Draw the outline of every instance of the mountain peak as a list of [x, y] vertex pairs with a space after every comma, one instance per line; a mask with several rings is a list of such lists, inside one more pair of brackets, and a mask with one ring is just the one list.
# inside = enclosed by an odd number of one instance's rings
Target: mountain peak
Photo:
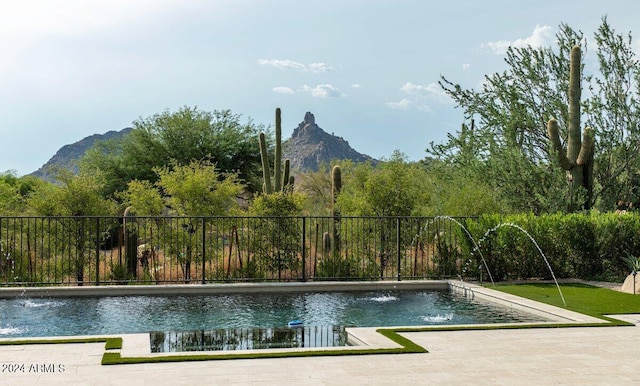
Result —
[[322, 163], [329, 164], [333, 160], [339, 160], [348, 159], [357, 162], [361, 162], [374, 161], [374, 159], [353, 149], [346, 140], [341, 137], [326, 132], [316, 124], [314, 115], [310, 112], [306, 112], [303, 120], [293, 132], [291, 138], [284, 143], [284, 157], [290, 160], [292, 169], [296, 171], [317, 171], [319, 167]]
[[304, 119], [302, 123], [306, 125], [307, 124], [315, 125], [315, 119], [314, 115], [310, 112], [306, 112]]

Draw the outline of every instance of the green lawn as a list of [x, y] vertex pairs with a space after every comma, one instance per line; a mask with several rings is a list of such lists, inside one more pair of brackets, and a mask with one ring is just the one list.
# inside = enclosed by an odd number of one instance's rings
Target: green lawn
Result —
[[[606, 314], [623, 314], [640, 313], [640, 295], [635, 295], [598, 287], [591, 286], [583, 284], [563, 284], [559, 286], [565, 298], [567, 309], [592, 316], [601, 318]], [[487, 287], [497, 290], [544, 303], [559, 307], [564, 308], [557, 287], [553, 284], [518, 284], [514, 285], [498, 284], [494, 287]]]

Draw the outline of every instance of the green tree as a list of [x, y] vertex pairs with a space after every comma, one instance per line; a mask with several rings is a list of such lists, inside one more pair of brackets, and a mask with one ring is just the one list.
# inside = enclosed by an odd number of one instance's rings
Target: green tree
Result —
[[236, 198], [244, 188], [236, 174], [230, 174], [220, 173], [214, 164], [204, 161], [193, 161], [188, 164], [169, 167], [160, 167], [154, 168], [157, 178], [155, 184], [145, 180], [141, 181], [135, 180], [129, 182], [125, 191], [119, 193], [118, 197], [138, 215], [149, 216], [160, 216], [168, 208], [171, 214], [178, 216], [224, 216], [237, 214], [239, 209]]
[[[118, 196], [127, 207], [124, 211], [123, 227], [121, 234], [125, 247], [126, 263], [126, 273], [134, 277], [138, 277], [137, 266], [140, 243], [145, 246], [141, 252], [143, 275], [155, 275], [157, 280], [157, 263], [155, 246], [163, 243], [157, 238], [161, 233], [163, 220], [156, 216], [161, 216], [165, 209], [165, 201], [159, 189], [148, 181], [133, 180], [128, 183], [126, 191], [119, 192]], [[123, 272], [122, 262], [119, 262], [119, 272]], [[117, 276], [118, 271], [112, 268], [113, 276]]]
[[484, 180], [462, 168], [453, 167], [444, 162], [430, 162], [427, 167], [430, 178], [428, 190], [431, 200], [424, 214], [435, 216], [477, 216], [485, 214], [502, 213], [509, 213], [511, 209], [510, 205], [499, 196], [495, 194], [495, 190], [488, 181]]
[[[387, 274], [398, 244], [409, 246], [415, 234], [408, 232], [400, 232], [409, 224], [402, 216], [423, 215], [430, 203], [428, 188], [429, 177], [424, 166], [420, 163], [407, 162], [406, 156], [396, 150], [390, 159], [379, 162], [375, 167], [370, 164], [358, 164], [352, 168], [342, 167], [342, 189], [337, 198], [337, 206], [342, 216], [371, 216], [362, 227], [345, 233], [341, 231], [341, 244], [349, 246], [345, 262], [332, 256], [331, 269], [321, 264], [321, 271], [332, 270], [350, 275], [354, 259], [362, 260], [365, 255], [367, 262], [359, 265], [358, 269], [362, 269], [365, 275], [379, 274], [381, 279]], [[368, 242], [373, 233], [380, 238], [372, 245]], [[396, 236], [401, 233], [401, 240]]]
[[26, 200], [29, 195], [40, 186], [46, 184], [44, 181], [32, 176], [17, 177], [14, 171], [8, 171], [0, 174], [0, 215], [20, 215], [26, 213]]
[[[177, 165], [153, 168], [158, 178], [154, 185], [148, 181], [130, 181], [127, 190], [119, 195], [123, 200], [137, 215], [156, 216], [160, 215], [165, 207], [170, 209], [170, 213], [180, 217], [170, 220], [171, 226], [167, 227], [151, 223], [157, 230], [150, 229], [148, 236], [157, 235], [166, 241], [167, 249], [165, 253], [176, 258], [182, 266], [184, 281], [190, 281], [192, 262], [202, 261], [205, 256], [213, 256], [212, 245], [207, 245], [208, 250], [203, 250], [202, 239], [203, 232], [207, 233], [210, 227], [214, 227], [207, 217], [214, 216], [225, 216], [237, 214], [239, 210], [236, 198], [245, 186], [239, 182], [236, 174], [220, 173], [214, 164], [207, 161], [192, 161], [186, 165]], [[137, 227], [145, 220], [137, 219], [129, 225], [129, 232], [135, 234]], [[145, 239], [144, 243], [153, 242]]]
[[226, 174], [217, 172], [216, 165], [206, 162], [193, 161], [185, 166], [163, 167], [154, 169], [159, 178], [156, 184], [166, 193], [166, 200], [167, 206], [173, 209], [177, 215], [186, 216], [223, 216], [231, 214], [238, 208], [236, 198], [243, 188], [236, 174]]
[[23, 206], [22, 196], [20, 193], [20, 188], [17, 183], [18, 180], [13, 173], [8, 171], [4, 173], [0, 174], [0, 216], [18, 213]]
[[260, 183], [261, 171], [261, 163], [259, 150], [259, 132], [263, 129], [250, 122], [244, 124], [240, 122], [240, 117], [228, 110], [208, 112], [189, 107], [184, 107], [174, 112], [168, 111], [135, 121], [133, 130], [130, 134], [118, 141], [106, 141], [96, 144], [81, 161], [81, 168], [92, 171], [99, 170], [103, 172], [107, 182], [108, 194], [125, 190], [128, 182], [134, 180], [155, 182], [159, 177], [153, 169], [189, 164], [193, 161], [206, 161], [216, 165], [220, 173], [234, 173], [252, 189], [256, 190]]
[[324, 216], [329, 215], [331, 204], [331, 176], [329, 172], [326, 168], [320, 167], [318, 172], [314, 172], [310, 171], [301, 173], [297, 176], [297, 190], [304, 193], [307, 198], [303, 205], [303, 210], [305, 214], [315, 216]]
[[594, 200], [600, 200], [600, 208], [613, 209], [619, 200], [636, 205], [640, 202], [640, 180], [637, 175], [640, 164], [640, 101], [637, 97], [640, 93], [640, 63], [634, 51], [631, 33], [624, 36], [616, 33], [604, 19], [594, 36], [597, 47], [596, 55], [598, 63], [599, 72], [588, 77], [588, 89], [591, 96], [584, 102], [585, 124], [595, 129], [597, 140], [594, 178], [599, 188], [594, 193]]
[[129, 207], [133, 210], [135, 214], [145, 216], [160, 216], [165, 208], [165, 202], [159, 190], [152, 184], [148, 181], [133, 180], [128, 183], [126, 190], [118, 195], [128, 207]]
[[[475, 175], [490, 182], [498, 194], [515, 209], [537, 213], [572, 209], [564, 173], [557, 173], [557, 153], [550, 145], [547, 133], [547, 122], [552, 118], [557, 119], [561, 142], [567, 142], [569, 115], [569, 91], [570, 53], [574, 45], [579, 45], [585, 53], [586, 41], [582, 33], [562, 23], [557, 34], [555, 47], [509, 47], [505, 59], [508, 68], [504, 72], [488, 75], [479, 90], [467, 89], [442, 77], [440, 85], [464, 111], [467, 118], [476, 120], [476, 128], [451, 135], [446, 143], [433, 146], [427, 151], [450, 164], [467, 164]], [[640, 77], [640, 67], [631, 48], [631, 35], [626, 38], [614, 33], [604, 17], [595, 37], [598, 65], [595, 74], [584, 74], [584, 60], [582, 66], [582, 87], [589, 87], [589, 94], [582, 93], [582, 121], [593, 128], [598, 143], [594, 160], [594, 189], [584, 206], [588, 208], [596, 204], [599, 208], [609, 210], [617, 200], [633, 197], [637, 189], [636, 172], [640, 158], [637, 150], [640, 146], [640, 106], [636, 98]], [[469, 154], [475, 154], [473, 162], [468, 160]]]
[[29, 194], [27, 201], [28, 206], [34, 214], [42, 216], [108, 216], [115, 215], [117, 211], [114, 201], [103, 198], [102, 191], [104, 179], [97, 174], [85, 174], [73, 175], [70, 171], [62, 170], [55, 176], [60, 185], [44, 184]]
[[4, 181], [0, 180], [0, 215], [8, 215], [15, 212], [19, 205], [20, 200], [20, 196], [17, 188]]
[[407, 162], [406, 156], [398, 151], [395, 151], [390, 160], [380, 162], [376, 167], [366, 163], [355, 164], [351, 167], [345, 165], [342, 172], [343, 188], [337, 199], [337, 204], [342, 215], [349, 216], [402, 216], [421, 215], [430, 200], [425, 185], [429, 178], [424, 167], [420, 164]]
[[85, 270], [92, 260], [91, 251], [95, 251], [96, 245], [104, 241], [108, 235], [104, 230], [116, 224], [99, 223], [101, 219], [89, 216], [114, 216], [117, 211], [116, 202], [103, 198], [101, 192], [103, 178], [95, 174], [85, 174], [73, 175], [70, 171], [62, 170], [55, 176], [60, 185], [56, 185], [48, 183], [41, 185], [28, 196], [27, 205], [31, 213], [41, 216], [53, 216], [52, 223], [45, 229], [40, 230], [36, 227], [35, 232], [51, 232], [47, 237], [27, 234], [27, 238], [31, 237], [35, 240], [47, 239], [55, 241], [46, 248], [53, 248], [59, 253], [69, 255], [69, 260], [62, 258], [62, 271], [75, 275], [78, 285], [83, 285], [85, 276]]
[[300, 173], [296, 176], [296, 190], [304, 195], [305, 199], [303, 205], [303, 213], [307, 215], [318, 216], [326, 216], [332, 214], [332, 176], [331, 172], [334, 166], [339, 165], [344, 169], [353, 169], [356, 165], [350, 160], [334, 160], [329, 164], [320, 164], [317, 171], [308, 171]]
[[287, 192], [279, 191], [268, 194], [260, 194], [251, 201], [249, 208], [249, 214], [253, 216], [278, 216], [282, 217], [291, 216], [298, 216], [302, 215], [302, 207], [305, 200], [305, 194], [298, 192], [289, 193]]
[[277, 272], [280, 276], [284, 270], [296, 270], [299, 265], [299, 259], [300, 243], [302, 231], [299, 220], [294, 217], [302, 215], [302, 205], [305, 199], [304, 194], [297, 192], [290, 192], [281, 190], [258, 195], [249, 205], [249, 214], [256, 217], [252, 227], [255, 234], [251, 239], [252, 243], [251, 249], [253, 250], [258, 262], [270, 272]]

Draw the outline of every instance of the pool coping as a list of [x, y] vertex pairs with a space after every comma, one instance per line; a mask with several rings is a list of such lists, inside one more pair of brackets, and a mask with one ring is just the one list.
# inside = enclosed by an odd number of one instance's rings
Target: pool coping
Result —
[[[330, 282], [257, 283], [186, 285], [53, 287], [19, 288], [0, 288], [0, 298], [27, 297], [61, 297], [144, 295], [148, 296], [247, 293], [320, 292], [337, 291], [396, 290], [418, 289], [451, 290], [470, 298], [493, 303], [546, 318], [545, 322], [500, 323], [465, 325], [426, 326], [360, 327], [350, 327], [346, 329], [350, 346], [310, 348], [260, 349], [230, 352], [225, 351], [151, 353], [149, 333], [109, 335], [102, 338], [122, 338], [121, 347], [106, 349], [102, 364], [113, 364], [152, 361], [209, 360], [237, 358], [318, 355], [337, 355], [418, 352], [425, 349], [418, 346], [412, 349], [408, 347], [412, 342], [399, 334], [442, 329], [502, 328], [568, 325], [584, 325], [588, 324], [607, 325], [609, 321], [538, 302], [466, 282], [450, 280], [417, 280], [413, 281]], [[2, 342], [40, 340], [44, 338], [1, 338]], [[51, 338], [51, 343], [64, 339], [69, 337]], [[84, 336], [88, 339], [96, 339], [96, 336]], [[402, 343], [402, 339], [408, 340], [410, 344]]]
[[258, 282], [250, 283], [223, 283], [189, 284], [139, 285], [78, 286], [68, 287], [0, 287], [0, 299], [26, 297], [85, 297], [108, 296], [133, 296], [200, 295], [256, 293], [312, 292], [384, 290], [404, 289], [402, 290], [421, 289], [448, 290], [450, 281], [445, 280], [413, 280], [409, 281], [374, 281], [360, 282], [332, 281], [269, 283]]
[[[587, 323], [609, 323], [608, 321], [576, 312], [566, 309], [524, 298], [514, 295], [469, 283], [457, 281], [449, 281], [449, 288], [454, 291], [472, 299], [480, 299], [494, 303], [503, 306], [532, 314], [548, 319], [548, 322], [526, 323], [527, 325], [532, 324], [550, 324], [565, 323], [569, 324], [578, 323], [582, 324]], [[510, 326], [518, 323], [509, 323]]]

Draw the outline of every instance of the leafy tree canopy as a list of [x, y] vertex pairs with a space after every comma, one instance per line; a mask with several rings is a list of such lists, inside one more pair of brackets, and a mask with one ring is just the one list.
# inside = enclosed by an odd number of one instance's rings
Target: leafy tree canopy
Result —
[[421, 214], [430, 201], [425, 184], [429, 178], [424, 167], [420, 164], [407, 162], [406, 156], [399, 151], [395, 151], [390, 160], [380, 162], [375, 168], [369, 163], [354, 164], [353, 168], [343, 167], [343, 188], [337, 199], [337, 204], [340, 209], [341, 214], [357, 216], [405, 216]]
[[351, 160], [332, 160], [330, 164], [322, 163], [318, 166], [318, 171], [307, 171], [296, 175], [296, 190], [304, 195], [303, 212], [306, 214], [316, 216], [324, 216], [331, 215], [332, 211], [332, 178], [331, 171], [334, 166], [339, 165], [344, 169], [351, 170], [355, 167], [355, 163]]
[[290, 193], [285, 191], [278, 191], [271, 193], [258, 195], [255, 199], [251, 201], [249, 208], [249, 214], [255, 216], [298, 216], [302, 214], [302, 206], [305, 198], [304, 194], [297, 192]]
[[18, 177], [14, 171], [7, 171], [0, 174], [0, 215], [16, 215], [23, 214], [26, 210], [26, 200], [29, 195], [40, 186], [48, 183], [32, 176], [28, 176]]
[[244, 187], [238, 180], [237, 175], [233, 174], [220, 174], [217, 170], [215, 165], [205, 161], [193, 161], [186, 165], [178, 165], [171, 167], [157, 167], [153, 169], [157, 176], [157, 180], [154, 185], [148, 181], [133, 180], [129, 182], [127, 190], [119, 194], [123, 201], [133, 209], [137, 215], [160, 215], [165, 207], [169, 208], [174, 214], [182, 216], [223, 216], [236, 213], [238, 207], [236, 199]]
[[29, 210], [36, 215], [45, 216], [111, 216], [118, 212], [114, 201], [104, 198], [101, 191], [103, 178], [95, 174], [84, 174], [74, 175], [69, 171], [61, 170], [56, 177], [60, 185], [48, 183], [41, 185], [28, 196], [27, 203]]
[[108, 185], [107, 189], [109, 194], [126, 189], [128, 182], [134, 180], [156, 182], [159, 177], [155, 170], [177, 166], [189, 165], [193, 161], [205, 161], [215, 165], [221, 173], [237, 173], [238, 177], [254, 190], [259, 183], [261, 162], [259, 151], [259, 132], [265, 129], [250, 122], [244, 124], [240, 122], [240, 117], [229, 110], [207, 112], [194, 107], [184, 107], [174, 112], [167, 111], [137, 120], [131, 133], [118, 141], [107, 141], [101, 142], [92, 148], [81, 162], [81, 169], [90, 171], [97, 170], [102, 171]]
[[16, 187], [6, 182], [2, 179], [0, 179], [0, 215], [7, 215], [12, 213], [19, 207], [20, 197], [18, 190]]
[[[581, 46], [585, 59], [594, 57], [587, 49], [587, 41], [582, 32], [561, 23], [554, 47], [509, 47], [505, 59], [507, 70], [487, 76], [479, 89], [467, 89], [442, 76], [440, 84], [446, 93], [463, 109], [468, 120], [475, 123], [450, 136], [445, 144], [433, 145], [426, 151], [451, 165], [464, 168], [473, 175], [482, 177], [492, 185], [497, 193], [516, 210], [531, 211], [537, 213], [570, 209], [566, 176], [557, 166], [558, 161], [547, 136], [547, 122], [554, 117], [559, 123], [561, 141], [566, 142], [567, 134], [569, 87], [569, 56], [573, 45]], [[582, 98], [582, 122], [594, 129], [596, 148], [594, 162], [594, 191], [585, 207], [595, 206], [610, 211], [618, 200], [638, 202], [638, 168], [640, 164], [640, 106], [638, 99], [640, 76], [640, 65], [633, 51], [631, 33], [626, 36], [616, 34], [605, 18], [594, 35], [596, 64], [585, 66], [588, 60], [582, 60]]]
[[510, 212], [510, 205], [498, 196], [489, 182], [460, 168], [455, 168], [440, 162], [431, 162], [427, 167], [429, 178], [426, 188], [429, 194], [430, 201], [423, 214], [437, 216], [441, 215], [448, 216], [478, 216], [486, 214], [505, 214]]

